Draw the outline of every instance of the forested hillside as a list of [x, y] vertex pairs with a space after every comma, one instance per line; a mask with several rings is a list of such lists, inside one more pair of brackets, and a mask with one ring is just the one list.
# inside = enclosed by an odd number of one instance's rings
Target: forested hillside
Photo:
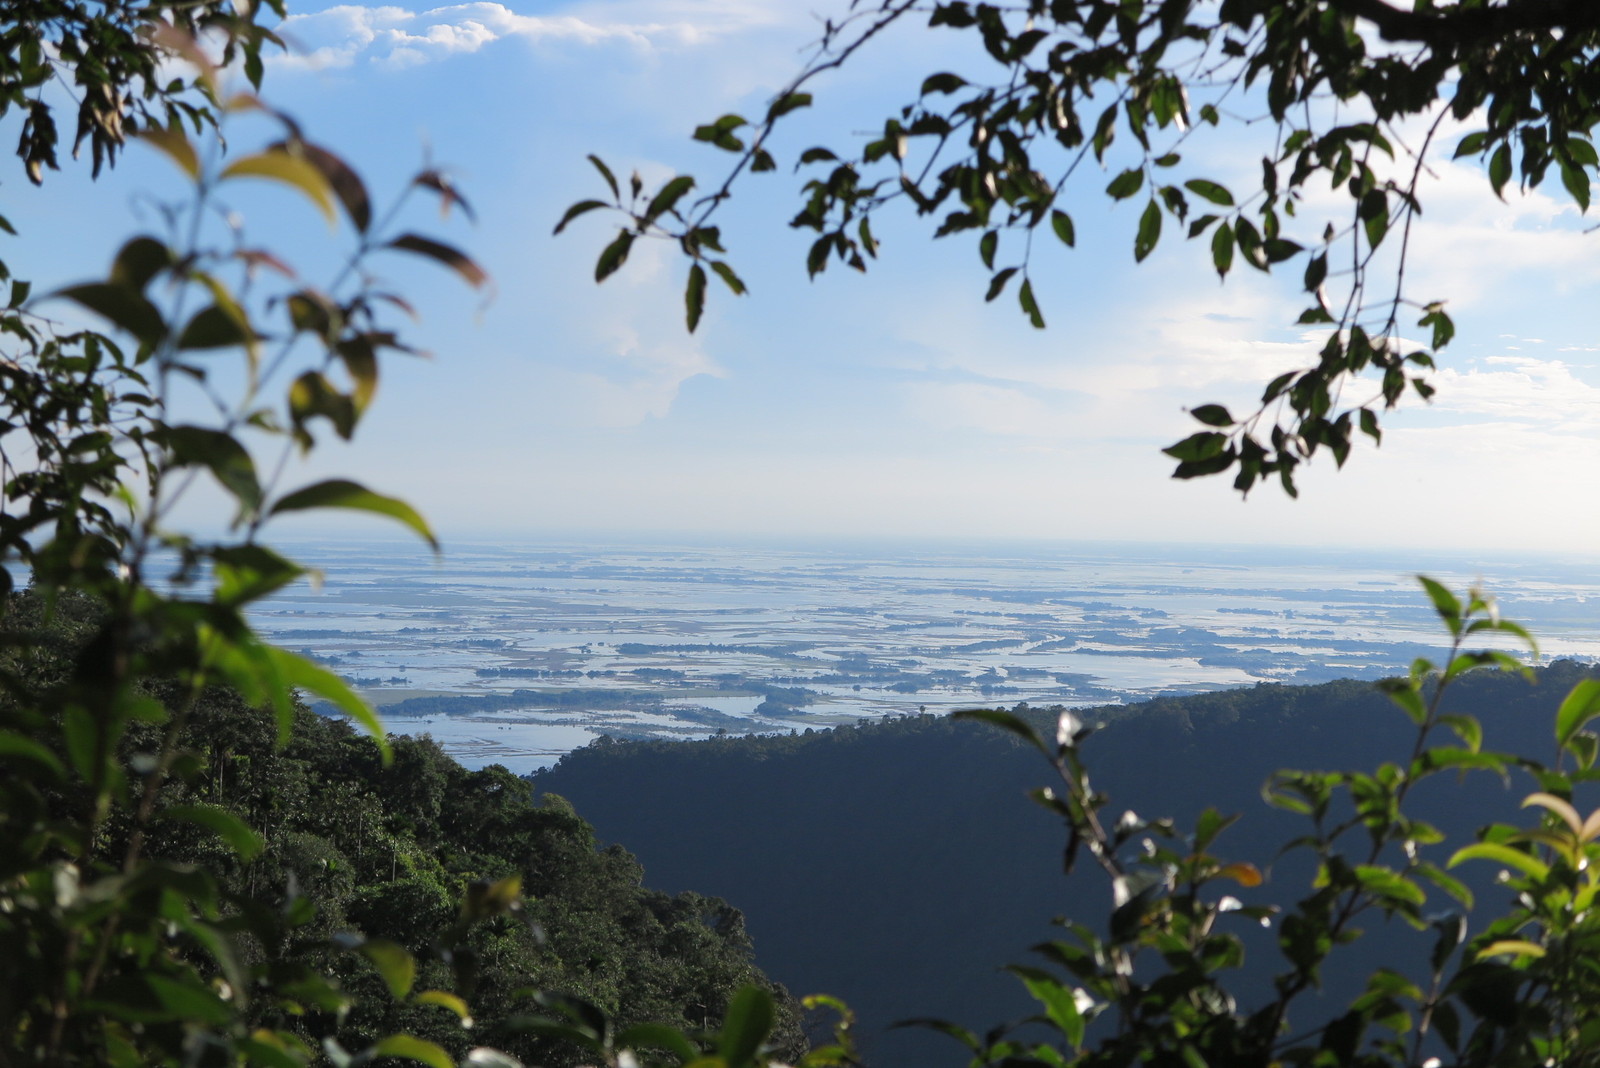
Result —
[[[580, 1051], [504, 1025], [514, 1015], [540, 1012], [531, 995], [539, 990], [575, 995], [599, 1005], [620, 1026], [651, 1021], [691, 1031], [718, 1026], [734, 990], [753, 982], [779, 995], [779, 1044], [793, 1055], [800, 1046], [795, 1003], [754, 968], [742, 915], [722, 900], [687, 891], [671, 895], [646, 888], [640, 864], [619, 845], [600, 849], [588, 824], [558, 797], [535, 800], [530, 785], [499, 766], [469, 772], [427, 739], [392, 738], [393, 759], [385, 765], [373, 740], [299, 706], [284, 745], [271, 712], [246, 707], [232, 691], [212, 688], [194, 705], [177, 740], [176, 775], [161, 792], [143, 846], [146, 857], [200, 867], [217, 880], [247, 967], [262, 964], [283, 974], [306, 961], [334, 970], [342, 990], [358, 997], [347, 1019], [330, 1001], [302, 1016], [282, 1000], [256, 1001], [257, 1026], [288, 1027], [314, 1043], [329, 1035], [355, 1048], [400, 1030], [437, 1042], [459, 1060], [470, 1046], [489, 1042], [534, 1064], [572, 1064]], [[98, 627], [100, 612], [84, 599], [67, 598], [51, 614], [31, 595], [12, 597], [6, 617], [10, 666], [28, 677], [35, 692], [58, 685], [64, 666]], [[464, 1032], [445, 1004], [410, 1004], [383, 996], [384, 978], [366, 961], [335, 947], [365, 939], [391, 941], [418, 958], [417, 990], [458, 986], [443, 953], [467, 959], [474, 1028]], [[513, 885], [520, 879], [521, 905], [469, 928], [456, 926], [466, 900]], [[115, 808], [94, 852], [108, 865], [125, 855], [136, 805]], [[125, 738], [124, 763], [135, 791], [161, 730], [136, 723]], [[31, 982], [26, 954], [0, 958], [0, 987], [15, 996]], [[231, 813], [260, 837], [247, 862], [236, 847], [243, 832], [206, 814]], [[176, 683], [152, 683], [153, 694], [170, 706], [183, 699]], [[50, 799], [66, 815], [83, 799], [69, 793]], [[254, 915], [275, 901], [283, 924]], [[306, 1006], [319, 1006], [307, 987], [298, 996]]]
[[[621, 843], [638, 855], [660, 886], [700, 888], [737, 902], [748, 918], [763, 968], [798, 992], [826, 991], [844, 998], [860, 1012], [872, 1064], [899, 1065], [958, 1053], [943, 1037], [881, 1030], [898, 1018], [938, 1016], [978, 1028], [1038, 1011], [1017, 980], [997, 969], [1028, 958], [1028, 947], [1052, 936], [1052, 917], [1099, 918], [1107, 908], [1103, 884], [1061, 879], [1064, 829], [1024, 795], [1049, 780], [1050, 770], [1033, 750], [987, 725], [923, 716], [791, 736], [720, 738], [698, 743], [596, 742], [533, 778], [538, 790], [570, 798], [605, 841]], [[1214, 848], [1221, 856], [1254, 862], [1269, 872], [1265, 894], [1291, 898], [1307, 885], [1303, 859], [1275, 862], [1278, 847], [1305, 828], [1304, 822], [1262, 803], [1263, 781], [1277, 769], [1373, 768], [1379, 760], [1409, 760], [1416, 729], [1369, 683], [1338, 682], [1306, 687], [1272, 685], [1085, 711], [1084, 718], [1104, 727], [1083, 746], [1098, 789], [1110, 795], [1109, 819], [1130, 808], [1151, 819], [1172, 814], [1189, 819], [1208, 805], [1245, 816]], [[1552, 714], [1564, 695], [1590, 668], [1565, 660], [1541, 669], [1536, 686], [1509, 674], [1475, 674], [1455, 683], [1449, 707], [1483, 720], [1485, 747], [1550, 759]], [[1493, 819], [1512, 819], [1528, 785], [1477, 774], [1464, 781], [1443, 775], [1420, 786], [1413, 807], [1459, 843]], [[1264, 937], [1250, 946], [1270, 975], [1283, 961]], [[1055, 716], [1032, 714], [1049, 737]], [[1396, 922], [1395, 938], [1413, 937]]]

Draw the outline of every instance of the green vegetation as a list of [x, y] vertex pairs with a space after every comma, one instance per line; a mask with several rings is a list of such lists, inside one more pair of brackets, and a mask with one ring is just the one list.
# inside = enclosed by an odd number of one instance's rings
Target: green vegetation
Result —
[[[962, 0], [874, 0], [830, 18], [802, 71], [754, 118], [728, 113], [696, 129], [694, 138], [733, 156], [727, 174], [696, 198], [694, 177], [678, 174], [651, 190], [634, 178], [628, 198], [606, 165], [592, 156], [606, 187], [570, 207], [555, 230], [596, 208], [620, 213], [623, 225], [596, 259], [597, 281], [617, 272], [640, 237], [672, 237], [689, 260], [685, 295], [688, 329], [696, 329], [705, 304], [709, 270], [736, 295], [746, 292], [726, 253], [727, 235], [712, 221], [744, 174], [802, 169], [808, 174], [791, 226], [813, 237], [804, 264], [813, 277], [835, 262], [864, 272], [880, 251], [871, 226], [879, 212], [900, 208], [927, 220], [935, 236], [972, 235], [991, 302], [1010, 287], [1034, 327], [1046, 325], [1029, 267], [1048, 244], [1076, 245], [1075, 213], [1100, 211], [1103, 200], [1142, 202], [1132, 241], [1134, 258], [1142, 262], [1175, 227], [1205, 247], [1203, 270], [1225, 277], [1237, 266], [1298, 272], [1307, 302], [1295, 322], [1328, 329], [1317, 363], [1274, 377], [1256, 410], [1236, 415], [1218, 403], [1191, 408], [1200, 430], [1167, 449], [1180, 479], [1232, 471], [1241, 492], [1273, 476], [1294, 496], [1296, 468], [1324, 449], [1342, 466], [1359, 434], [1381, 441], [1380, 412], [1409, 394], [1432, 396], [1428, 372], [1456, 331], [1441, 294], [1408, 292], [1405, 270], [1430, 147], [1454, 136], [1456, 156], [1481, 158], [1492, 190], [1538, 187], [1552, 173], [1583, 211], [1600, 161], [1592, 136], [1600, 117], [1600, 18], [1591, 4], [1569, 0], [1422, 0], [1400, 5], [1377, 0], [1037, 0], [1008, 5]], [[934, 70], [904, 90], [906, 103], [876, 124], [851, 120], [849, 148], [810, 147], [784, 160], [772, 134], [785, 118], [813, 104], [812, 84], [840, 66], [862, 63], [925, 17], [930, 30], [977, 38], [993, 67], [977, 56], [966, 75]], [[1220, 151], [1249, 158], [1252, 178], [1231, 188], [1184, 159], [1223, 131], [1235, 139]], [[1313, 200], [1330, 186], [1343, 205], [1324, 214]]]
[[[53, 81], [77, 88], [79, 142], [89, 143], [96, 172], [134, 139], [170, 160], [181, 192], [146, 212], [157, 227], [125, 242], [104, 276], [37, 298], [13, 262], [0, 270], [12, 283], [0, 320], [7, 343], [0, 388], [0, 926], [0, 1065], [362, 1065], [392, 1057], [444, 1068], [462, 1060], [487, 1068], [588, 1059], [562, 1037], [586, 1020], [604, 1018], [607, 1039], [693, 1052], [703, 1042], [742, 1066], [766, 1050], [800, 1054], [793, 1007], [751, 968], [739, 914], [717, 899], [643, 891], [637, 864], [621, 850], [596, 851], [591, 830], [563, 803], [533, 804], [527, 785], [499, 768], [468, 774], [426, 741], [390, 741], [347, 683], [309, 658], [262, 642], [246, 621], [249, 606], [307, 574], [263, 541], [277, 517], [332, 507], [393, 519], [437, 547], [427, 522], [405, 503], [340, 477], [294, 486], [286, 473], [328, 433], [350, 439], [373, 399], [386, 357], [411, 350], [397, 324], [415, 309], [375, 281], [386, 257], [423, 257], [481, 290], [485, 272], [451, 244], [404, 228], [417, 198], [471, 214], [444, 173], [424, 168], [388, 203], [376, 203], [355, 170], [213, 64], [238, 60], [253, 85], [273, 34], [254, 23], [255, 4], [143, 5], [6, 4], [0, 109], [26, 112], [18, 156], [35, 183], [57, 164]], [[288, 189], [331, 225], [329, 276], [306, 276], [227, 209], [240, 184], [263, 181]], [[225, 535], [201, 538], [181, 526], [182, 505], [200, 492], [219, 492], [235, 514]], [[365, 729], [365, 736], [307, 712], [296, 692], [324, 698]], [[67, 305], [104, 329], [67, 331], [55, 316]], [[200, 383], [200, 401], [177, 409], [178, 382]], [[32, 572], [32, 589], [11, 596], [12, 570]]]
[[[425, 741], [392, 743], [345, 682], [309, 659], [263, 643], [246, 622], [250, 605], [306, 574], [263, 541], [276, 516], [333, 507], [391, 518], [433, 543], [429, 525], [406, 504], [343, 478], [287, 486], [287, 460], [330, 432], [349, 439], [374, 397], [383, 357], [408, 350], [395, 321], [410, 305], [374, 284], [368, 265], [392, 254], [426, 258], [480, 289], [485, 273], [454, 246], [402, 227], [411, 195], [467, 211], [445, 175], [425, 168], [381, 211], [352, 167], [252, 94], [231, 92], [211, 56], [238, 61], [253, 85], [272, 34], [254, 23], [255, 5], [75, 5], [7, 4], [0, 110], [26, 111], [18, 155], [30, 181], [57, 164], [55, 122], [40, 87], [56, 79], [79, 89], [78, 133], [98, 169], [134, 136], [175, 165], [183, 193], [150, 214], [164, 226], [126, 241], [103, 276], [52, 294], [106, 328], [68, 332], [41, 313], [15, 267], [0, 325], [9, 345], [0, 382], [0, 564], [32, 570], [33, 594], [8, 602], [0, 699], [0, 1064], [361, 1066], [384, 1059], [516, 1068], [518, 1053], [545, 1063], [756, 1068], [800, 1053], [785, 1003], [750, 970], [738, 914], [712, 898], [643, 892], [631, 858], [602, 850], [573, 811], [498, 770], [463, 772]], [[1064, 824], [1066, 868], [1081, 857], [1109, 881], [1112, 906], [1100, 927], [1070, 921], [1039, 949], [1050, 968], [1012, 967], [1038, 1008], [1023, 1030], [938, 1024], [980, 1065], [1513, 1065], [1598, 1063], [1600, 817], [1575, 808], [1596, 767], [1600, 680], [1579, 679], [1543, 727], [1549, 764], [1484, 748], [1485, 719], [1446, 702], [1478, 667], [1521, 668], [1505, 654], [1470, 651], [1481, 634], [1523, 636], [1482, 601], [1426, 585], [1450, 639], [1449, 655], [1383, 687], [1402, 715], [1395, 761], [1370, 771], [1277, 772], [1268, 795], [1304, 822], [1287, 846], [1306, 887], [1257, 901], [1261, 867], [1214, 853], [1230, 818], [1204, 808], [1189, 831], [1131, 814], [1113, 820], [1083, 758], [1089, 732], [1068, 712], [1042, 730], [1022, 712], [972, 712], [1045, 759], [1060, 781], [1032, 796]], [[1028, 15], [954, 1], [934, 5], [936, 24], [977, 29], [1006, 76], [989, 89], [937, 74], [922, 86], [952, 109], [914, 105], [852, 164], [815, 149], [804, 160], [834, 165], [796, 222], [821, 233], [809, 266], [873, 253], [869, 213], [902, 195], [927, 212], [958, 202], [944, 230], [975, 230], [994, 294], [1020, 273], [1023, 311], [1042, 324], [1025, 265], [994, 268], [1002, 230], [1050, 226], [1069, 245], [1073, 226], [1032, 161], [1035, 142], [1104, 157], [1118, 118], [1126, 118], [1144, 156], [1107, 190], [1119, 200], [1150, 190], [1134, 251], [1147, 256], [1167, 215], [1186, 221], [1190, 194], [1218, 208], [1190, 223], [1224, 274], [1238, 255], [1260, 268], [1304, 256], [1308, 292], [1328, 282], [1327, 242], [1348, 237], [1356, 261], [1337, 317], [1321, 299], [1301, 318], [1335, 326], [1319, 366], [1275, 380], [1254, 417], [1196, 407], [1205, 430], [1172, 449], [1182, 477], [1236, 468], [1242, 490], [1327, 448], [1342, 461], [1355, 428], [1378, 437], [1373, 403], [1335, 411], [1344, 378], [1378, 368], [1382, 402], [1431, 388], [1408, 374], [1432, 358], [1397, 345], [1404, 300], [1366, 297], [1372, 254], [1418, 210], [1414, 183], [1375, 168], [1399, 120], [1429, 108], [1449, 83], [1459, 118], [1485, 104], [1487, 126], [1460, 146], [1488, 156], [1491, 184], [1538, 184], [1551, 166], [1586, 207], [1596, 105], [1587, 85], [1599, 31], [1592, 5], [1524, 0], [1393, 9], [1376, 0], [1030, 3]], [[1189, 78], [1214, 46], [1223, 58], [1205, 93], [1263, 79], [1281, 137], [1247, 201], [1202, 176], [1167, 183]], [[263, 179], [289, 189], [339, 228], [339, 268], [313, 281], [215, 210], [223, 192]], [[635, 236], [668, 227], [689, 255], [688, 325], [699, 321], [708, 267], [740, 291], [707, 218], [722, 193], [681, 215], [689, 178], [628, 203], [600, 165], [628, 228], [601, 254], [600, 278], [620, 267]], [[1533, 816], [1498, 820], [1467, 838], [1416, 812], [1433, 790], [1470, 771], [1488, 783], [1531, 776]], [[1321, 174], [1350, 190], [1353, 217], [1316, 246], [1280, 233], [1307, 181]], [[776, 101], [748, 147], [733, 115], [699, 131], [756, 171], [776, 165], [762, 145], [773, 122], [809, 101], [798, 83]], [[958, 133], [973, 151], [949, 166], [874, 184], [861, 175], [917, 138], [946, 144]], [[891, 0], [837, 25], [802, 83], [917, 7]], [[227, 535], [199, 538], [176, 518], [195, 485], [210, 485], [236, 509]], [[1264, 984], [1237, 983], [1249, 939], [1230, 923], [1265, 920], [1275, 972]], [[848, 1011], [833, 1038], [798, 1057], [802, 1068], [856, 1063]], [[242, 113], [269, 125], [269, 135], [220, 154], [212, 137]], [[1325, 86], [1373, 115], [1332, 126], [1309, 103]], [[169, 406], [177, 380], [204, 382], [209, 414], [177, 417]], [[310, 717], [295, 691], [331, 700], [371, 737]], [[1371, 53], [1352, 27], [1357, 14], [1416, 49]], [[1236, 762], [1192, 758], [1188, 772], [1219, 788], [1238, 779]], [[942, 822], [923, 820], [912, 837], [960, 865]], [[1453, 329], [1440, 307], [1419, 308], [1438, 349]], [[946, 936], [906, 899], [903, 917], [931, 944]], [[738, 821], [770, 816], [730, 793], [720, 811]], [[1078, 113], [1096, 88], [1117, 98], [1092, 124]], [[1476, 895], [1456, 870], [1506, 873]], [[1170, 727], [1201, 734], [1186, 707], [1166, 705]], [[842, 900], [871, 888], [836, 863]], [[992, 889], [1010, 889], [1014, 873], [980, 866]], [[840, 751], [873, 732], [831, 735]], [[975, 917], [1007, 907], [972, 897]], [[1262, 416], [1283, 398], [1287, 425]], [[1354, 743], [1347, 722], [1322, 737]], [[901, 961], [890, 984], [916, 982]]]
[[[781, 1044], [792, 1055], [801, 1052], [795, 1004], [753, 969], [742, 916], [723, 901], [690, 893], [669, 896], [641, 888], [642, 870], [619, 846], [597, 852], [591, 828], [559, 797], [534, 804], [530, 785], [498, 767], [468, 772], [427, 739], [391, 738], [391, 759], [344, 723], [296, 707], [288, 742], [280, 746], [273, 716], [244, 706], [229, 690], [209, 690], [195, 702], [175, 743], [189, 772], [162, 787], [144, 840], [143, 855], [175, 867], [198, 866], [213, 876], [224, 911], [268, 910], [296, 919], [282, 932], [305, 947], [358, 937], [397, 945], [417, 957], [416, 985], [449, 987], [449, 969], [435, 947], [448, 945], [463, 900], [474, 886], [521, 885], [521, 908], [473, 927], [451, 953], [472, 956], [473, 1042], [488, 1042], [535, 1063], [567, 1063], [571, 1053], [506, 1026], [533, 1004], [527, 990], [560, 990], [593, 1002], [623, 1026], [648, 1022], [695, 1030], [719, 1024], [731, 994], [745, 984], [773, 990]], [[248, 1015], [249, 1026], [286, 1026], [313, 1047], [330, 1035], [353, 1047], [402, 1029], [435, 1042], [458, 1058], [467, 1052], [467, 1034], [447, 1011], [388, 1002], [370, 965], [349, 959], [331, 967], [342, 988], [358, 999], [347, 1016], [284, 1017], [282, 1004], [257, 1000]], [[79, 606], [51, 613], [48, 627], [38, 598], [14, 599], [6, 618], [29, 646], [68, 656], [70, 633], [91, 634], [96, 619]], [[132, 824], [113, 819], [97, 841], [91, 862], [112, 865], [127, 852]], [[257, 835], [249, 860], [217, 839], [209, 828], [227, 818]], [[250, 923], [236, 947], [246, 961], [270, 962], [276, 949], [262, 928]], [[154, 728], [135, 726], [124, 739], [125, 763], [159, 743]], [[1, 983], [14, 992], [27, 988], [25, 957], [10, 956]], [[52, 816], [69, 818], [71, 806], [57, 799]], [[48, 672], [54, 667], [35, 654], [31, 671]], [[185, 820], [184, 812], [209, 812], [205, 821]]]
[[[1039, 755], [1020, 737], [968, 721], [916, 716], [790, 736], [597, 745], [573, 753], [534, 782], [573, 799], [606, 839], [630, 842], [663, 886], [698, 886], [741, 902], [769, 973], [798, 989], [828, 988], [856, 1007], [868, 1063], [895, 1065], [949, 1061], [943, 1038], [882, 1029], [900, 1018], [942, 1016], [983, 1035], [988, 1025], [1040, 1011], [1027, 989], [999, 970], [1025, 949], [1064, 937], [1048, 920], [1063, 915], [1104, 932], [1106, 889], [1086, 853], [1069, 879], [1061, 879], [1063, 833], [1026, 795], [1041, 783]], [[1316, 881], [1321, 860], [1308, 848], [1279, 853], [1308, 830], [1303, 816], [1262, 805], [1259, 787], [1284, 766], [1312, 769], [1371, 790], [1375, 777], [1355, 772], [1390, 754], [1407, 778], [1418, 727], [1372, 684], [1344, 681], [1314, 686], [1268, 685], [1077, 712], [1097, 733], [1079, 746], [1110, 823], [1130, 808], [1148, 818], [1215, 808], [1241, 816], [1222, 840], [1229, 858], [1255, 864], [1268, 880], [1254, 889], [1224, 882], [1208, 899], [1288, 907]], [[1469, 717], [1482, 728], [1479, 750], [1553, 758], [1552, 722], [1569, 695], [1595, 692], [1593, 667], [1560, 660], [1538, 670], [1535, 686], [1513, 673], [1467, 673], [1451, 681], [1441, 714]], [[1441, 865], [1486, 827], [1527, 824], [1517, 805], [1529, 788], [1561, 784], [1519, 758], [1518, 789], [1490, 774], [1418, 774], [1401, 811], [1445, 834], [1445, 842], [1418, 846], [1418, 860]], [[1365, 938], [1337, 946], [1319, 968], [1324, 992], [1297, 1011], [1296, 1030], [1337, 1018], [1381, 967], [1424, 980], [1433, 936], [1371, 907], [1361, 920]], [[1228, 913], [1215, 926], [1244, 940], [1245, 960], [1228, 981], [1241, 1012], [1269, 1001], [1274, 973], [1286, 966], [1280, 926], [1264, 928]], [[1492, 865], [1464, 863], [1446, 871], [1477, 895], [1472, 913], [1426, 882], [1425, 915], [1455, 912], [1472, 917], [1469, 937], [1489, 927], [1512, 901]], [[1018, 706], [1007, 713], [1045, 737], [1057, 727], [1059, 711]], [[1433, 743], [1442, 762], [1493, 764], [1441, 737]], [[1497, 1063], [1450, 1057], [1446, 1047], [1423, 1047], [1449, 1063]], [[1147, 958], [1139, 972], [1154, 984], [1163, 973]], [[1142, 835], [1131, 835], [1120, 854], [1134, 859]], [[1506, 1063], [1535, 1063], [1538, 1058], [1503, 1050]], [[1531, 975], [1520, 995], [1537, 998]], [[744, 800], [736, 813], [725, 804], [732, 795]], [[1345, 833], [1368, 835], [1361, 822]], [[1381, 1063], [1420, 1063], [1400, 1056]]]

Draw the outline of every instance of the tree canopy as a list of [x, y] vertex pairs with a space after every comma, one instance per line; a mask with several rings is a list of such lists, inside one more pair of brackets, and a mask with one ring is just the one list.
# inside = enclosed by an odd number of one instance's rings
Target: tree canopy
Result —
[[[933, 236], [973, 238], [991, 302], [1010, 290], [1034, 327], [1045, 325], [1030, 268], [1047, 243], [1076, 244], [1076, 218], [1102, 200], [1142, 202], [1131, 246], [1141, 261], [1174, 229], [1203, 247], [1202, 259], [1223, 278], [1238, 268], [1296, 272], [1306, 297], [1296, 321], [1327, 335], [1315, 363], [1275, 376], [1252, 412], [1204, 402], [1190, 408], [1201, 429], [1167, 449], [1179, 479], [1230, 472], [1241, 492], [1272, 476], [1293, 496], [1296, 468], [1324, 449], [1342, 466], [1358, 434], [1381, 440], [1380, 413], [1409, 394], [1428, 399], [1436, 355], [1455, 335], [1446, 294], [1410, 292], [1405, 267], [1430, 159], [1450, 142], [1455, 156], [1481, 160], [1493, 191], [1540, 186], [1552, 173], [1584, 211], [1599, 162], [1592, 134], [1600, 115], [1600, 13], [1578, 0], [1421, 0], [1402, 8], [1381, 0], [1039, 0], [1005, 4], [953, 0], [857, 2], [826, 27], [801, 71], [760, 116], [725, 115], [697, 128], [694, 137], [734, 156], [724, 176], [705, 187], [683, 174], [649, 190], [636, 177], [626, 189], [597, 157], [605, 192], [571, 207], [556, 230], [584, 212], [607, 207], [623, 214], [620, 230], [599, 255], [594, 274], [601, 281], [623, 266], [634, 240], [651, 235], [675, 239], [689, 262], [685, 298], [689, 330], [700, 323], [710, 273], [737, 295], [745, 291], [715, 217], [744, 176], [785, 166], [772, 138], [785, 116], [811, 104], [829, 70], [872, 62], [873, 52], [923, 24], [929, 32], [967, 34], [981, 42], [986, 71], [929, 71], [861, 147], [811, 146], [791, 160], [807, 176], [791, 226], [814, 234], [805, 265], [813, 277], [833, 263], [864, 271], [879, 252], [871, 222], [883, 210], [904, 209], [924, 218]], [[1191, 147], [1220, 136], [1260, 161], [1259, 178], [1225, 183], [1185, 162]], [[1324, 188], [1340, 194], [1345, 206], [1327, 215], [1307, 206]]]

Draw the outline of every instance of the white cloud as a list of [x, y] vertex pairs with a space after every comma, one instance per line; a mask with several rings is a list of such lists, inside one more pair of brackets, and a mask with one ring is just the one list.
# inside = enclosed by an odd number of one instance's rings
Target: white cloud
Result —
[[643, 3], [576, 6], [564, 14], [523, 15], [500, 3], [481, 0], [418, 11], [396, 6], [337, 5], [319, 12], [290, 16], [279, 33], [291, 44], [292, 54], [276, 61], [289, 68], [332, 69], [354, 66], [358, 61], [395, 66], [409, 66], [474, 52], [503, 39], [568, 42], [589, 46], [616, 42], [643, 51], [694, 46], [784, 18], [776, 5], [756, 2]]
[[702, 347], [703, 334], [690, 336], [677, 326], [682, 316], [681, 278], [669, 268], [673, 251], [663, 243], [636, 245], [627, 270], [612, 278], [607, 287], [590, 291], [589, 297], [596, 302], [582, 363], [563, 372], [572, 395], [564, 399], [559, 417], [598, 427], [627, 427], [667, 416], [686, 382], [698, 376], [723, 377], [726, 373]]
[[572, 382], [580, 412], [593, 425], [612, 427], [634, 426], [649, 419], [666, 417], [686, 381], [701, 375], [722, 377], [724, 373], [713, 360], [694, 343], [669, 337], [665, 341], [646, 342], [633, 326], [618, 324], [611, 332], [608, 346], [612, 357], [601, 361], [602, 370], [577, 373]]
[[1434, 378], [1440, 390], [1435, 406], [1437, 410], [1501, 420], [1537, 423], [1545, 433], [1593, 433], [1600, 428], [1600, 390], [1574, 376], [1571, 366], [1559, 361], [1516, 356], [1492, 356], [1484, 360], [1493, 370], [1443, 368]]
[[976, 430], [997, 436], [1041, 440], [1083, 439], [1082, 423], [1072, 417], [1075, 405], [1071, 399], [1060, 394], [1054, 395], [1016, 385], [967, 382], [918, 382], [908, 386], [907, 399], [912, 416], [931, 426]]

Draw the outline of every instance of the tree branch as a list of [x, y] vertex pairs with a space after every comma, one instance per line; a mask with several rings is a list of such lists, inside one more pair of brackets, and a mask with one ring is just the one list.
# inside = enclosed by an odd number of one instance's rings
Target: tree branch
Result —
[[1504, 6], [1478, 7], [1453, 6], [1426, 12], [1399, 9], [1382, 0], [1331, 0], [1330, 6], [1344, 15], [1362, 19], [1373, 24], [1385, 40], [1422, 43], [1437, 50], [1453, 50], [1466, 46], [1480, 45], [1513, 33], [1562, 31], [1573, 32], [1600, 30], [1600, 5], [1588, 0], [1517, 0]]

